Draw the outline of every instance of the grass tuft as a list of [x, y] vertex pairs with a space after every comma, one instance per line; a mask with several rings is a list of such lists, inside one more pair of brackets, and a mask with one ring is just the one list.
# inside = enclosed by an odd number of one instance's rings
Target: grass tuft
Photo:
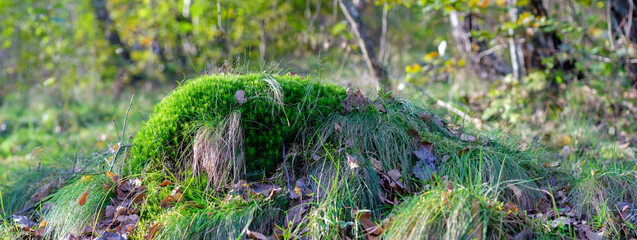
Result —
[[[52, 204], [49, 211], [44, 214], [44, 219], [47, 223], [46, 225], [47, 229], [45, 235], [53, 239], [60, 239], [67, 238], [71, 235], [78, 237], [83, 233], [86, 227], [92, 228], [96, 223], [101, 212], [110, 201], [107, 197], [108, 193], [102, 186], [108, 183], [109, 179], [104, 175], [99, 175], [86, 175], [81, 178], [77, 179], [70, 184], [51, 195], [49, 202]], [[79, 201], [87, 190], [85, 203], [80, 206]]]

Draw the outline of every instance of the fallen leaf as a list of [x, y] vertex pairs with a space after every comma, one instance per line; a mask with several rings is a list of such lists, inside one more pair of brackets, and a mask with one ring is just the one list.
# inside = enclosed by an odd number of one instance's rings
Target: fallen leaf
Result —
[[437, 170], [435, 162], [436, 158], [423, 144], [419, 150], [413, 152], [419, 160], [415, 165], [413, 170], [413, 174], [419, 179], [423, 182], [428, 181]]
[[105, 175], [106, 175], [112, 180], [110, 181], [116, 182], [115, 178], [117, 177], [114, 173], [107, 171], [105, 171]]
[[160, 205], [161, 205], [162, 208], [172, 207], [173, 206], [177, 203], [182, 200], [183, 196], [180, 192], [175, 193], [164, 198], [164, 200], [162, 200]]
[[361, 92], [359, 88], [355, 93], [352, 89], [348, 89], [347, 92], [347, 97], [343, 100], [342, 104], [345, 109], [349, 112], [355, 109], [361, 110], [364, 107], [369, 103], [369, 99], [367, 99]]
[[18, 215], [12, 215], [13, 220], [16, 225], [21, 228], [25, 228], [28, 229], [36, 225], [35, 223], [28, 218], [24, 216]]
[[88, 190], [89, 192], [88, 188], [83, 194], [78, 201], [79, 206], [83, 206], [86, 202], [86, 201], [88, 194]]
[[383, 170], [382, 166], [382, 162], [378, 160], [373, 157], [370, 157], [370, 159], [371, 163], [375, 166], [374, 167], [381, 171]]
[[350, 168], [353, 169], [358, 168], [359, 166], [357, 162], [356, 158], [355, 158], [349, 154], [347, 153], [346, 152], [347, 161]]
[[521, 203], [522, 191], [516, 186], [509, 183], [507, 183], [507, 187], [509, 187], [513, 192], [516, 198], [518, 204], [520, 204]]
[[250, 231], [252, 230], [247, 229], [246, 234], [246, 235], [249, 239], [262, 240], [268, 240], [268, 238], [264, 235], [258, 232]]
[[378, 236], [382, 234], [382, 229], [376, 223], [371, 220], [371, 211], [367, 210], [360, 210], [355, 212], [356, 217], [363, 227], [363, 231], [367, 234], [374, 236]]
[[245, 96], [245, 91], [241, 90], [237, 90], [234, 96], [237, 102], [241, 105], [247, 101], [246, 94]]
[[154, 238], [157, 233], [161, 228], [162, 224], [159, 222], [157, 222], [150, 226], [148, 233], [144, 238], [146, 240], [150, 240], [154, 239]]
[[401, 174], [399, 170], [397, 169], [393, 169], [388, 172], [387, 173], [387, 174], [391, 179], [395, 181], [399, 179], [401, 176]]
[[160, 187], [164, 187], [169, 186], [173, 184], [172, 182], [166, 179], [167, 180], [165, 180], [158, 186]]
[[265, 197], [266, 200], [268, 200], [272, 197], [276, 195], [278, 193], [282, 191], [282, 188], [278, 186], [271, 184], [264, 183], [260, 183], [256, 182], [258, 183], [252, 183], [251, 186], [250, 190], [257, 196]]
[[334, 123], [334, 125], [335, 131], [340, 133], [341, 131], [342, 133], [342, 126], [338, 123]]

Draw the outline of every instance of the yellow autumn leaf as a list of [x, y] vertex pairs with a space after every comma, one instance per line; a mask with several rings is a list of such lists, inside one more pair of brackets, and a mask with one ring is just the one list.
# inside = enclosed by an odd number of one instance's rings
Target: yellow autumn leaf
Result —
[[81, 177], [80, 180], [81, 181], [89, 181], [93, 179], [94, 178], [90, 175], [85, 175]]
[[489, 0], [485, 0], [481, 3], [480, 7], [483, 8], [487, 7], [489, 3]]
[[468, 2], [468, 5], [469, 7], [473, 7], [477, 5], [479, 2], [479, 0], [471, 0]]
[[457, 62], [458, 67], [462, 67], [466, 65], [466, 61], [465, 59], [462, 59], [458, 60], [458, 64]]
[[424, 61], [430, 61], [439, 55], [440, 54], [436, 51], [434, 51], [429, 53], [423, 57]]
[[451, 59], [449, 59], [444, 62], [444, 66], [447, 67], [453, 66], [453, 60]]
[[506, 4], [506, 0], [497, 0], [496, 3], [498, 6], [504, 6]]
[[562, 143], [564, 146], [569, 145], [571, 144], [572, 140], [570, 136], [566, 135], [562, 137]]
[[416, 73], [420, 72], [422, 68], [419, 64], [415, 63], [411, 65], [406, 67], [406, 69], [405, 69], [407, 73]]
[[529, 12], [524, 12], [519, 15], [519, 17], [517, 23], [526, 23], [530, 22], [533, 18], [534, 16]]
[[602, 8], [606, 7], [605, 6], [605, 5], [603, 1], [598, 1], [600, 2], [597, 2], [596, 6], [601, 9]]

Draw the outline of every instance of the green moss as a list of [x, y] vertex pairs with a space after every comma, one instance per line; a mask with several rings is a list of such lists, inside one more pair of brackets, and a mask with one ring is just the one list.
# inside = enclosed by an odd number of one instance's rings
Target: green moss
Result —
[[[149, 120], [145, 123], [134, 140], [131, 152], [131, 163], [128, 174], [142, 173], [144, 169], [165, 167], [174, 172], [185, 169], [183, 158], [188, 158], [195, 128], [202, 125], [213, 126], [227, 117], [231, 112], [238, 110], [241, 114], [241, 123], [245, 137], [245, 150], [246, 168], [248, 172], [272, 172], [282, 159], [282, 144], [294, 141], [302, 128], [314, 125], [324, 117], [341, 107], [341, 101], [346, 96], [343, 88], [302, 79], [294, 76], [273, 76], [261, 74], [250, 74], [248, 75], [210, 75], [191, 80], [176, 89], [159, 103]], [[239, 89], [244, 91], [248, 101], [240, 105], [234, 96]]]

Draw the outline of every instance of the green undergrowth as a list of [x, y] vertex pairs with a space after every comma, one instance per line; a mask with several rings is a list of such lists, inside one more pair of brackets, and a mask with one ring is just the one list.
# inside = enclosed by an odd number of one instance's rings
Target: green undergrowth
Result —
[[[551, 200], [545, 194], [548, 183], [572, 184], [560, 189], [573, 200], [584, 218], [610, 233], [622, 233], [616, 218], [603, 216], [614, 215], [617, 202], [634, 202], [636, 182], [632, 162], [604, 166], [602, 161], [592, 160], [580, 165], [579, 175], [571, 174], [571, 161], [585, 156], [566, 156], [551, 154], [536, 143], [524, 143], [499, 131], [479, 132], [459, 119], [426, 103], [418, 105], [384, 94], [371, 99], [337, 87], [291, 76], [273, 76], [265, 74], [211, 75], [188, 81], [172, 92], [155, 108], [155, 112], [132, 141], [131, 151], [120, 159], [123, 171], [116, 165], [112, 171], [126, 178], [140, 178], [146, 188], [144, 201], [138, 205], [140, 220], [132, 238], [143, 239], [153, 226], [160, 226], [156, 239], [241, 239], [250, 231], [271, 235], [276, 232], [286, 240], [304, 236], [315, 239], [364, 238], [368, 231], [362, 227], [370, 221], [381, 226], [386, 239], [502, 239], [525, 230], [536, 235], [567, 236], [570, 230], [555, 233], [548, 222], [531, 221], [524, 211], [536, 211], [540, 202]], [[99, 182], [108, 180], [101, 173], [111, 165], [99, 165], [92, 181], [76, 180], [46, 200], [54, 205], [46, 217], [50, 234], [76, 234], [83, 223], [95, 222], [106, 201], [103, 194], [90, 194], [84, 206], [76, 210], [78, 199], [86, 189], [104, 192]], [[269, 197], [244, 196], [233, 187], [240, 179], [268, 184], [282, 188]], [[178, 191], [184, 197], [169, 207], [161, 203]], [[292, 223], [285, 222], [289, 217], [299, 217]], [[599, 153], [614, 157], [612, 150]], [[369, 213], [369, 219], [361, 219], [361, 213]], [[173, 185], [160, 186], [165, 179]], [[554, 164], [566, 158], [563, 166]], [[234, 96], [241, 91], [245, 92], [245, 103], [241, 94]]]

